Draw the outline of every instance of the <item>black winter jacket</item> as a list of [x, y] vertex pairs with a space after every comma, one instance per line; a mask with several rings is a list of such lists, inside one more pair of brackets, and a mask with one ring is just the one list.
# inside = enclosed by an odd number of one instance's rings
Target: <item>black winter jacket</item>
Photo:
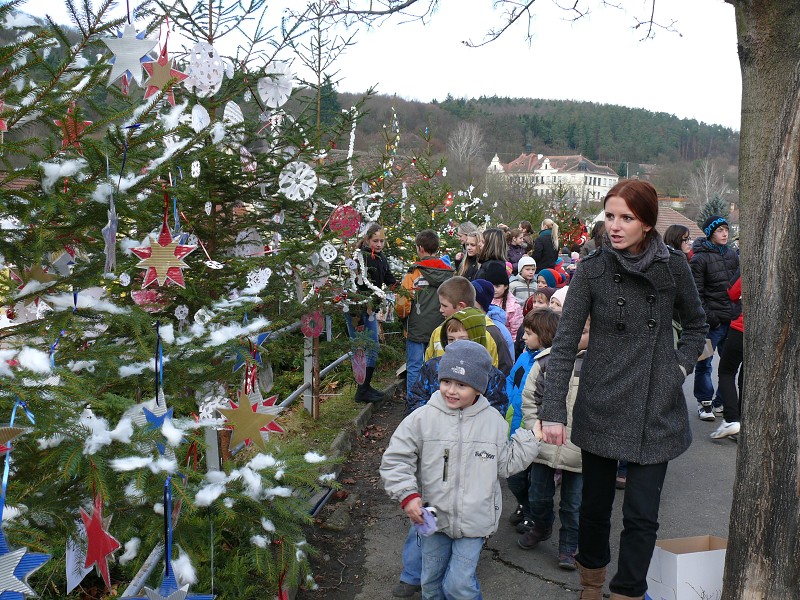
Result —
[[559, 250], [553, 247], [552, 232], [549, 228], [541, 231], [539, 235], [534, 242], [534, 246], [532, 256], [536, 262], [536, 266], [537, 272], [549, 268], [554, 268], [556, 261], [559, 256]]
[[712, 329], [728, 324], [739, 315], [742, 309], [732, 302], [727, 293], [734, 280], [739, 267], [739, 257], [734, 250], [726, 246], [717, 246], [703, 238], [699, 238], [693, 245], [694, 254], [690, 262], [691, 271], [705, 312], [708, 325]]

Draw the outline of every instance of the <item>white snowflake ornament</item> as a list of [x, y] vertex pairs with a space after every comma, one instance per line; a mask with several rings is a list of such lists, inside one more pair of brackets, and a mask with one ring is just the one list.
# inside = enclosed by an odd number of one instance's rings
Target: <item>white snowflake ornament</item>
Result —
[[258, 80], [258, 92], [265, 105], [271, 108], [277, 108], [283, 105], [288, 99], [291, 93], [293, 85], [293, 75], [287, 63], [283, 61], [272, 61], [265, 67], [265, 77]]
[[205, 214], [210, 216], [212, 211], [212, 203], [209, 201], [205, 203], [204, 210]]
[[201, 170], [201, 166], [199, 161], [196, 160], [192, 162], [191, 167], [191, 176], [196, 178], [199, 177]]
[[225, 66], [217, 50], [207, 42], [200, 42], [191, 48], [189, 55], [189, 62], [187, 72], [189, 76], [185, 81], [185, 85], [190, 88], [194, 88], [199, 97], [207, 97], [214, 94], [220, 89], [225, 71]]
[[301, 161], [288, 163], [281, 173], [279, 179], [279, 189], [289, 200], [298, 201], [304, 201], [310, 199], [317, 187], [318, 183], [317, 176], [314, 170], [307, 164]]
[[121, 285], [126, 287], [130, 285], [131, 281], [130, 275], [126, 273], [122, 273], [119, 278], [119, 281]]
[[266, 268], [258, 269], [252, 271], [248, 274], [247, 279], [248, 287], [252, 289], [257, 293], [264, 289], [268, 283], [270, 278], [272, 275], [272, 270], [267, 267]]
[[193, 130], [198, 133], [210, 124], [211, 120], [208, 111], [200, 104], [193, 106], [191, 118], [191, 125]]
[[334, 262], [338, 256], [338, 252], [336, 248], [330, 243], [326, 243], [320, 250], [319, 255], [326, 263], [330, 264]]

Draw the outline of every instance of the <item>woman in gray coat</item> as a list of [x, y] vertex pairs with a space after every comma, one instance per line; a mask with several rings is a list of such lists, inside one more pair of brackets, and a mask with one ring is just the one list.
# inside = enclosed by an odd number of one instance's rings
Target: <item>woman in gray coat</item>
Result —
[[[543, 403], [539, 413], [545, 443], [565, 444], [566, 400], [577, 347], [586, 318], [591, 315], [592, 329], [574, 409], [571, 441], [581, 449], [584, 477], [577, 560], [583, 588], [581, 600], [600, 600], [610, 557], [609, 536], [618, 460], [629, 464], [623, 507], [623, 523], [617, 572], [610, 582], [611, 600], [644, 599], [646, 576], [656, 539], [659, 502], [668, 462], [683, 453], [692, 441], [682, 384], [703, 349], [708, 325], [685, 256], [667, 247], [655, 229], [658, 211], [657, 192], [648, 182], [625, 179], [612, 188], [604, 199], [606, 234], [602, 248], [582, 259], [572, 281], [552, 348]], [[681, 314], [683, 334], [674, 348], [672, 325], [673, 307]]]

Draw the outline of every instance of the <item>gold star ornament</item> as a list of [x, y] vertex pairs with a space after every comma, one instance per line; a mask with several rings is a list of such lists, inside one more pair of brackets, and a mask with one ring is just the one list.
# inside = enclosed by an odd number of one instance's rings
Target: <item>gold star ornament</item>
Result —
[[261, 434], [261, 429], [274, 420], [275, 415], [265, 414], [254, 411], [247, 395], [240, 391], [238, 407], [226, 409], [218, 409], [227, 419], [233, 430], [230, 443], [231, 449], [249, 440], [266, 452], [266, 444]]
[[182, 259], [195, 250], [196, 246], [180, 244], [180, 237], [173, 238], [167, 223], [166, 211], [159, 236], [151, 245], [130, 249], [141, 260], [136, 266], [147, 269], [142, 287], [146, 288], [155, 282], [162, 286], [169, 281], [185, 289], [185, 283], [181, 269], [189, 267]]
[[166, 42], [157, 61], [143, 64], [143, 67], [150, 77], [145, 83], [146, 84], [145, 99], [163, 90], [167, 90], [167, 99], [172, 106], [175, 106], [175, 100], [172, 87], [177, 83], [185, 79], [189, 76], [173, 68], [173, 60], [168, 59]]

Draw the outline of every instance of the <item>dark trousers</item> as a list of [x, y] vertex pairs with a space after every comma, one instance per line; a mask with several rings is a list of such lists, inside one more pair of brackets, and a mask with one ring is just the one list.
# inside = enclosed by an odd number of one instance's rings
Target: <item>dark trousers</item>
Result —
[[[623, 530], [621, 534], [617, 572], [609, 584], [610, 590], [615, 593], [633, 597], [643, 596], [647, 588], [646, 577], [657, 536], [660, 498], [668, 464], [642, 465], [629, 462], [623, 505]], [[593, 569], [604, 567], [610, 563], [610, 543], [611, 515], [615, 493], [615, 481], [617, 470], [617, 460], [601, 457], [582, 450], [583, 489], [580, 513], [577, 561], [586, 568]]]
[[[731, 328], [728, 334], [718, 367], [718, 373], [719, 379], [718, 392], [723, 401], [723, 417], [726, 422], [736, 422], [740, 421], [741, 401], [741, 393], [743, 381], [743, 333], [735, 329]], [[735, 380], [738, 369], [738, 393]]]

